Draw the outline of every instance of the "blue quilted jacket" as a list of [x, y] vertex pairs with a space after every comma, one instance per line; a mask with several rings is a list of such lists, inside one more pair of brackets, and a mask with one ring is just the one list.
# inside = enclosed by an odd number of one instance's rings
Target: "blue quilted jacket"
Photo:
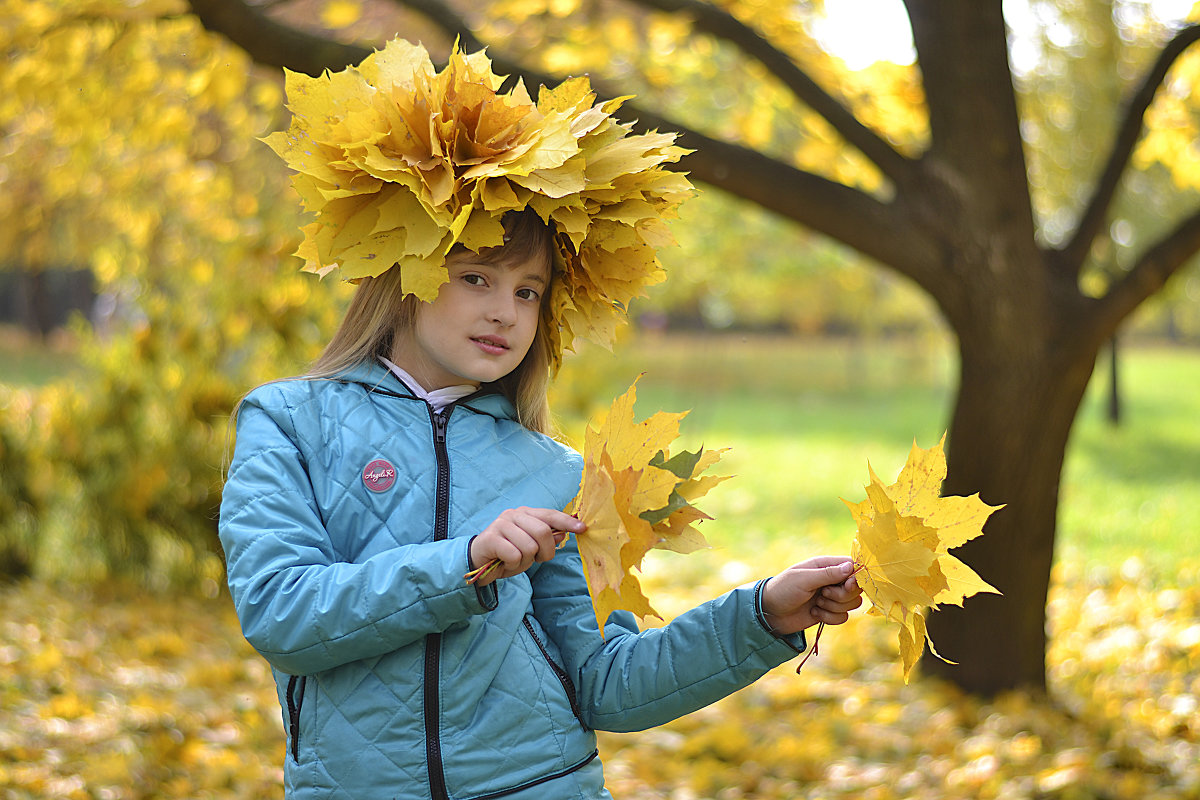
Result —
[[470, 396], [437, 415], [382, 366], [365, 365], [336, 380], [291, 380], [264, 385], [247, 395], [238, 415], [236, 448], [224, 492], [219, 526], [232, 594], [245, 636], [272, 665], [287, 732], [285, 783], [289, 798], [433, 798], [441, 800], [606, 798], [593, 730], [637, 730], [669, 721], [747, 685], [803, 648], [803, 637], [777, 638], [767, 630], [757, 604], [761, 585], [742, 588], [688, 612], [662, 628], [639, 632], [631, 615], [617, 611], [599, 635], [573, 539], [552, 560], [478, 590], [465, 582], [469, 541], [507, 507], [564, 507], [577, 492], [582, 466], [578, 454], [517, 424], [510, 403], [496, 395]]

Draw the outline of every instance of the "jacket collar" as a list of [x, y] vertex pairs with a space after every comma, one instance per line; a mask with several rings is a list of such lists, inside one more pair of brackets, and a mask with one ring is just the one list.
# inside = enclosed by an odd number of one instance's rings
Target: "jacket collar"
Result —
[[[372, 391], [379, 390], [395, 395], [418, 399], [409, 388], [383, 364], [374, 359], [354, 366], [337, 376], [338, 380], [360, 384]], [[479, 391], [455, 402], [451, 406], [459, 406], [500, 419], [516, 420], [516, 412], [511, 402], [492, 387], [485, 384]]]

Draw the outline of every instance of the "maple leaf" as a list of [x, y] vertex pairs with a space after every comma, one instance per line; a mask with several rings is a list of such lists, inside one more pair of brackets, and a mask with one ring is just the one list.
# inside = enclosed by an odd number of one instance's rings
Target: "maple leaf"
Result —
[[900, 624], [899, 647], [905, 683], [926, 645], [935, 656], [952, 664], [935, 650], [926, 628], [926, 615], [944, 602], [961, 606], [965, 598], [980, 592], [1001, 593], [948, 551], [984, 533], [982, 527], [991, 513], [1004, 506], [988, 506], [977, 495], [941, 497], [940, 490], [947, 471], [942, 439], [934, 448], [923, 449], [914, 444], [896, 482], [886, 487], [868, 465], [871, 481], [866, 487], [867, 499], [857, 504], [845, 500], [858, 527], [850, 555], [858, 568], [857, 579], [872, 607], [870, 612]]
[[718, 462], [724, 449], [669, 454], [669, 444], [678, 436], [679, 425], [686, 413], [657, 412], [641, 422], [635, 422], [633, 409], [636, 399], [636, 381], [625, 393], [615, 399], [603, 423], [585, 431], [583, 476], [579, 493], [567, 508], [589, 527], [577, 540], [587, 582], [601, 635], [609, 615], [616, 609], [627, 609], [640, 617], [659, 616], [649, 604], [633, 571], [652, 548], [687, 553], [709, 546], [694, 524], [710, 517], [691, 504], [729, 476], [706, 476], [701, 474]]

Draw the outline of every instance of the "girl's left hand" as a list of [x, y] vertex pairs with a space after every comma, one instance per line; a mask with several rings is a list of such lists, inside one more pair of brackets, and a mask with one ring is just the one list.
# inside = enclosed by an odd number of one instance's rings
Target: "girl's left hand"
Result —
[[789, 635], [820, 623], [835, 625], [846, 622], [850, 611], [862, 605], [862, 591], [855, 578], [853, 562], [847, 557], [819, 556], [792, 566], [770, 579], [763, 588], [761, 597], [762, 609], [768, 623], [778, 634]]

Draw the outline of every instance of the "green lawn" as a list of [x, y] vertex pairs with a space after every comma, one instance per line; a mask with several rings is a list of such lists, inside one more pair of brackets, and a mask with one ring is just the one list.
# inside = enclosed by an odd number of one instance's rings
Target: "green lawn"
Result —
[[[846, 551], [854, 531], [850, 516], [840, 499], [863, 500], [868, 460], [882, 478], [895, 477], [914, 439], [922, 448], [932, 446], [946, 429], [952, 400], [954, 371], [949, 347], [939, 342], [856, 344], [733, 337], [643, 337], [620, 347], [614, 356], [586, 354], [595, 371], [607, 377], [607, 398], [620, 393], [641, 370], [638, 411], [641, 417], [658, 410], [693, 410], [682, 428], [684, 444], [731, 447], [722, 464], [735, 478], [716, 489], [700, 505], [716, 518], [703, 529], [724, 554], [779, 548], [798, 555], [818, 550]], [[1116, 428], [1105, 420], [1107, 365], [1100, 366], [1080, 412], [1066, 463], [1060, 512], [1059, 557], [1100, 570], [1116, 569], [1134, 557], [1153, 572], [1174, 574], [1182, 562], [1200, 560], [1200, 351], [1163, 348], [1125, 349], [1121, 366], [1125, 420]]]
[[0, 384], [25, 387], [41, 385], [69, 374], [76, 366], [75, 358], [67, 348], [58, 343], [51, 344], [41, 343], [22, 332], [6, 326], [0, 326]]
[[[845, 552], [854, 530], [841, 498], [856, 501], [864, 497], [868, 460], [882, 478], [894, 477], [914, 440], [925, 448], [935, 443], [947, 427], [955, 372], [950, 349], [944, 341], [856, 343], [736, 336], [639, 336], [620, 346], [613, 356], [591, 347], [577, 364], [568, 363], [562, 378], [575, 383], [574, 393], [604, 407], [640, 373], [638, 414], [692, 409], [683, 427], [682, 445], [732, 448], [721, 464], [735, 478], [716, 489], [700, 506], [717, 518], [703, 527], [725, 561], [734, 550], [744, 553], [776, 548], [792, 555], [818, 551]], [[1081, 409], [1067, 458], [1060, 511], [1059, 558], [1100, 570], [1116, 569], [1136, 558], [1153, 572], [1175, 573], [1180, 563], [1200, 561], [1200, 350], [1131, 347], [1124, 349], [1121, 372], [1125, 420], [1116, 428], [1106, 422], [1107, 363], [1102, 363]], [[0, 384], [33, 386], [66, 374], [74, 367], [70, 352], [0, 337]]]
[[1115, 566], [1134, 558], [1157, 570], [1172, 571], [1179, 563], [1200, 561], [1200, 351], [1154, 348], [1124, 351], [1119, 371], [1123, 402], [1123, 420], [1116, 428], [1106, 421], [1107, 366], [1099, 369], [1078, 417], [1066, 463], [1060, 510], [1063, 547], [1060, 556], [1084, 559], [1093, 564]]

